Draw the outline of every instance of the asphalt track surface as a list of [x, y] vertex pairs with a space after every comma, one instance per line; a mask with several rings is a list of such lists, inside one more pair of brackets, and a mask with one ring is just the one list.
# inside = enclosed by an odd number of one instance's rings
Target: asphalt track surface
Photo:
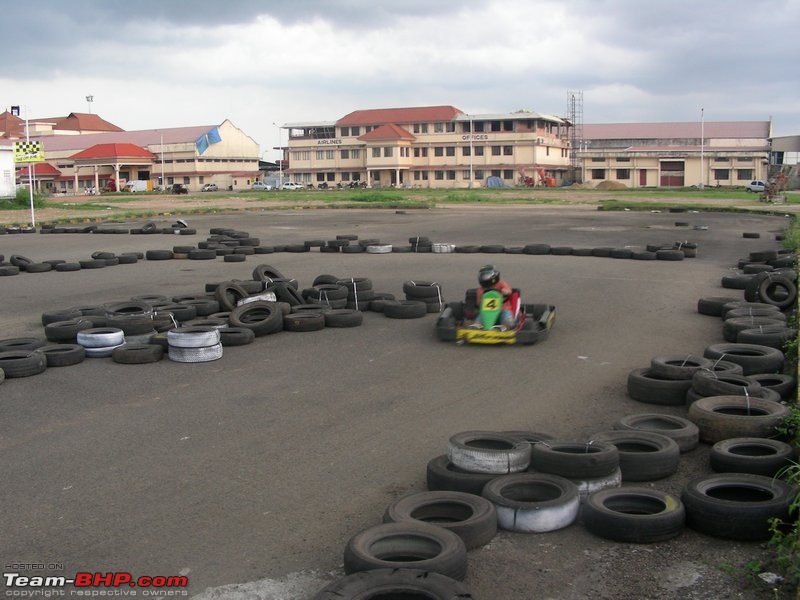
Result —
[[[416, 234], [459, 245], [548, 243], [555, 246], [614, 247], [693, 241], [699, 245], [698, 257], [678, 262], [547, 255], [281, 253], [251, 256], [242, 264], [217, 261], [152, 261], [78, 272], [31, 274], [0, 278], [0, 338], [43, 334], [40, 313], [64, 307], [124, 300], [138, 294], [203, 294], [205, 283], [248, 278], [256, 264], [269, 263], [298, 280], [302, 290], [320, 273], [372, 278], [375, 290], [402, 295], [402, 282], [415, 279], [439, 281], [448, 300], [460, 299], [483, 264], [494, 263], [513, 286], [521, 288], [524, 301], [556, 305], [557, 321], [548, 341], [525, 347], [457, 346], [434, 338], [435, 315], [413, 320], [395, 320], [367, 312], [362, 327], [269, 335], [248, 346], [226, 348], [222, 360], [201, 364], [120, 365], [103, 358], [21, 379], [6, 380], [0, 387], [0, 557], [4, 563], [64, 563], [64, 573], [124, 571], [139, 575], [188, 575], [191, 594], [226, 584], [263, 581], [261, 596], [251, 589], [248, 598], [302, 598], [341, 574], [342, 549], [350, 535], [379, 522], [388, 503], [402, 494], [425, 489], [425, 463], [446, 451], [448, 436], [463, 430], [536, 430], [579, 441], [633, 412], [682, 412], [638, 403], [625, 396], [626, 375], [659, 354], [700, 353], [706, 345], [723, 341], [720, 321], [696, 313], [696, 300], [707, 295], [741, 297], [741, 291], [720, 288], [720, 278], [751, 251], [780, 247], [774, 236], [788, 224], [784, 217], [748, 214], [616, 212], [538, 207], [468, 208], [417, 211], [369, 210], [284, 211], [188, 218], [199, 235], [0, 235], [0, 253], [41, 259], [86, 259], [94, 251], [142, 251], [198, 243], [213, 226], [245, 230], [265, 244], [299, 243], [349, 233], [400, 245]], [[625, 572], [625, 547], [594, 538], [576, 523], [562, 532], [536, 536], [501, 533], [488, 548], [471, 551], [467, 583], [477, 598], [579, 598], [592, 588], [592, 552], [620, 552], [619, 573]], [[724, 555], [730, 545], [689, 532], [681, 536]], [[684, 481], [678, 476], [659, 483], [658, 488], [678, 493]], [[682, 476], [706, 467], [700, 459], [685, 458]], [[236, 597], [232, 588], [224, 588], [205, 597]], [[743, 232], [760, 232], [759, 239], [743, 238]]]

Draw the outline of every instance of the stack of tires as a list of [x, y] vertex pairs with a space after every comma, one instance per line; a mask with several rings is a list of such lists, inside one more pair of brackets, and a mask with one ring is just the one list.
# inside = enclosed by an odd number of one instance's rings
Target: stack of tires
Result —
[[12, 338], [0, 340], [0, 371], [3, 371], [3, 375], [0, 379], [11, 378], [19, 378], [31, 376], [44, 372], [48, 367], [46, 356], [38, 350], [47, 344], [39, 338]]
[[178, 362], [189, 363], [207, 362], [220, 359], [224, 355], [219, 330], [213, 327], [190, 326], [167, 331], [168, 351], [168, 356], [170, 360]]
[[83, 347], [85, 351], [85, 356], [90, 358], [101, 357], [110, 357], [115, 349], [124, 345], [125, 341], [124, 333], [121, 329], [113, 327], [100, 327], [98, 328], [90, 328], [79, 331], [76, 337], [77, 344]]
[[338, 280], [336, 284], [347, 289], [347, 294], [345, 308], [363, 311], [369, 310], [370, 303], [375, 297], [375, 293], [372, 282], [369, 278], [361, 277], [352, 277]]
[[424, 302], [427, 313], [439, 313], [444, 307], [446, 303], [443, 296], [441, 285], [433, 281], [425, 281], [409, 280], [404, 282], [402, 287], [406, 301]]

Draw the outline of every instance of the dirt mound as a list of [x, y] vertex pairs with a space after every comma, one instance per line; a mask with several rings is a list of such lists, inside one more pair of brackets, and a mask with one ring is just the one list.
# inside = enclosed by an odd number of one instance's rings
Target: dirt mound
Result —
[[595, 187], [595, 189], [604, 190], [616, 190], [627, 189], [627, 186], [621, 183], [607, 180], [599, 182]]

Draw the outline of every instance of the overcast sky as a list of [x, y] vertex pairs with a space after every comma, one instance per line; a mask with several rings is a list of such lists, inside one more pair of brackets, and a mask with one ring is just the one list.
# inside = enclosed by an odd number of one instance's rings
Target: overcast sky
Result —
[[800, 0], [229, 0], [37, 0], [30, 2], [3, 2], [3, 27], [0, 36], [0, 106], [27, 105], [30, 118], [89, 111], [86, 95], [93, 95], [92, 112], [127, 130], [218, 124], [227, 118], [259, 143], [266, 159], [277, 159], [278, 124], [337, 119], [354, 110], [407, 106], [452, 105], [468, 113], [501, 113], [524, 109], [560, 116], [566, 115], [568, 91], [583, 91], [584, 123], [700, 121], [702, 108], [706, 121], [773, 119], [774, 135], [800, 135], [800, 72], [796, 42], [800, 20]]

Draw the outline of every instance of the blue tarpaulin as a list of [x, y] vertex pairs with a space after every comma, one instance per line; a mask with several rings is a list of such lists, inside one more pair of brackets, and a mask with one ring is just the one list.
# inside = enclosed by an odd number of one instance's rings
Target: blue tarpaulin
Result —
[[195, 142], [196, 149], [198, 154], [201, 155], [207, 150], [208, 146], [208, 139], [207, 134], [202, 134]]

